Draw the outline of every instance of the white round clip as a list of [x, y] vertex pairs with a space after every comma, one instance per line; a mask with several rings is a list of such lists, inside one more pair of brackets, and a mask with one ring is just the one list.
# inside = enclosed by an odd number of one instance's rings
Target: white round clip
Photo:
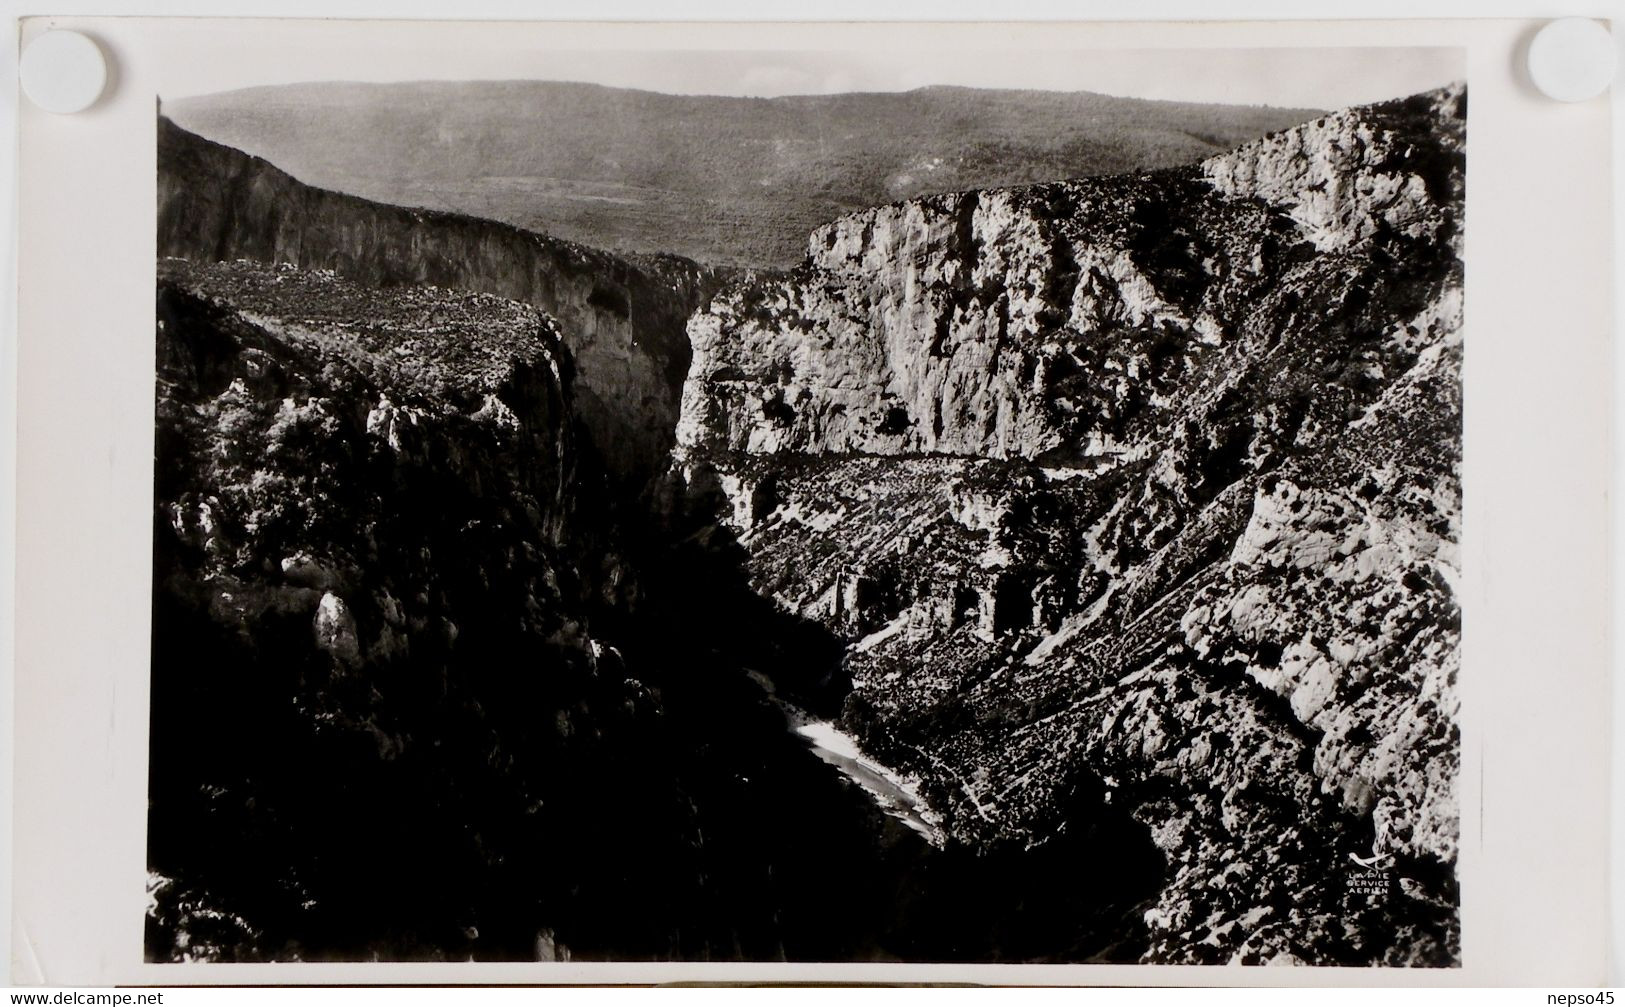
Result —
[[64, 114], [79, 112], [93, 105], [102, 93], [107, 81], [107, 63], [102, 51], [92, 39], [78, 32], [63, 30], [52, 30], [39, 35], [28, 44], [20, 59], [18, 70], [22, 90], [35, 105], [49, 112]]
[[1617, 53], [1611, 32], [1600, 23], [1588, 18], [1574, 17], [1552, 21], [1539, 31], [1529, 46], [1527, 64], [1532, 81], [1541, 92], [1555, 100], [1567, 102], [1584, 101], [1601, 94], [1610, 84], [1616, 72]]

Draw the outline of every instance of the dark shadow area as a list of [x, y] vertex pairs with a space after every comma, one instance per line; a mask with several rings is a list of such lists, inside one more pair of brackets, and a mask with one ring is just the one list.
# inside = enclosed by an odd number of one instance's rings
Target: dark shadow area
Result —
[[[841, 668], [842, 641], [751, 590], [740, 545], [706, 514], [657, 518], [602, 477], [589, 445], [578, 454], [573, 517], [545, 513], [535, 502], [553, 498], [556, 400], [515, 397], [536, 419], [537, 439], [499, 442], [473, 427], [421, 425], [409, 451], [393, 452], [365, 433], [371, 380], [280, 343], [215, 304], [161, 287], [148, 863], [156, 878], [145, 943], [149, 960], [799, 960], [1023, 961], [1132, 960], [1140, 947], [1138, 906], [1161, 874], [1143, 831], [1108, 814], [1096, 794], [1078, 794], [1074, 829], [1035, 850], [935, 849], [809, 749], [746, 669], [761, 672], [801, 709], [833, 718], [849, 687]], [[315, 429], [288, 422], [287, 402], [336, 404]], [[344, 598], [352, 625], [313, 618], [328, 595]], [[261, 471], [287, 481], [263, 490]]]

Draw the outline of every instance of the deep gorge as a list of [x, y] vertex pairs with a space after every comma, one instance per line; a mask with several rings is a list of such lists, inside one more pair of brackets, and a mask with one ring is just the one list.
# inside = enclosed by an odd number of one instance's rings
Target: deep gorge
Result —
[[[328, 193], [159, 121], [158, 399], [149, 958], [331, 958], [1258, 962], [1448, 964], [1456, 957], [1452, 546], [1459, 515], [1461, 89], [1333, 114], [1183, 169], [908, 200], [839, 218], [810, 235], [806, 263], [786, 274], [721, 272], [670, 256], [627, 259], [490, 222]], [[916, 781], [947, 839], [934, 848], [807, 749], [750, 671], [802, 708], [839, 721], [876, 760]], [[1340, 864], [1379, 845], [1396, 861], [1391, 895], [1351, 904]]]

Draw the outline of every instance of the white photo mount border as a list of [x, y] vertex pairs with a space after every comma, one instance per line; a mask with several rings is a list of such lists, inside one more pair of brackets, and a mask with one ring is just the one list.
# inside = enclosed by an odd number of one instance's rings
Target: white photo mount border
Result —
[[[1606, 894], [1611, 576], [1613, 241], [1608, 102], [1559, 106], [1534, 94], [1513, 71], [1539, 21], [1249, 23], [649, 25], [254, 21], [51, 18], [52, 25], [87, 31], [114, 54], [118, 87], [88, 112], [65, 118], [22, 107], [18, 333], [14, 980], [65, 983], [856, 981], [1315, 984], [1579, 984], [1601, 982], [1609, 927]], [[166, 68], [196, 58], [235, 59], [252, 50], [301, 53], [315, 67], [371, 50], [449, 46], [476, 60], [483, 47], [526, 44], [526, 32], [546, 32], [548, 46], [810, 48], [902, 44], [958, 49], [1416, 45], [1464, 47], [1469, 81], [1464, 503], [1462, 861], [1463, 967], [1439, 971], [1137, 966], [971, 966], [628, 964], [149, 965], [141, 962], [146, 783], [152, 413], [153, 95], [164, 93]]]

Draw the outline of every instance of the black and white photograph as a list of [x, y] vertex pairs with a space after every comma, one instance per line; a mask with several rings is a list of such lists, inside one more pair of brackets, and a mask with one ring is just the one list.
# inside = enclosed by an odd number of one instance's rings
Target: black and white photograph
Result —
[[1464, 50], [1440, 46], [1003, 50], [987, 49], [538, 50], [472, 79], [423, 60], [412, 74], [274, 80], [222, 63], [157, 102], [156, 351], [144, 954], [146, 962], [802, 962], [1460, 967], [1462, 397], [1467, 76]]

